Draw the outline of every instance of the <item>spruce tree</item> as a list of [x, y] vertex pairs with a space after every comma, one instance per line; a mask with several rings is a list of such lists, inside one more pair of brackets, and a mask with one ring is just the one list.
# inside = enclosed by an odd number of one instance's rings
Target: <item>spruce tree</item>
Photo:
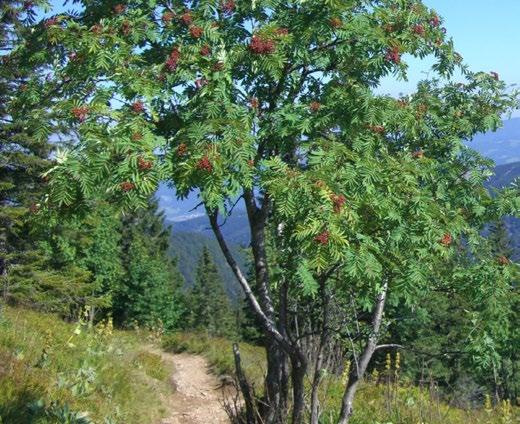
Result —
[[164, 226], [164, 214], [157, 212], [157, 202], [151, 200], [147, 208], [143, 208], [125, 215], [121, 221], [122, 230], [120, 259], [124, 274], [119, 283], [112, 287], [114, 320], [120, 324], [129, 324], [134, 321], [147, 326], [155, 326], [159, 319], [166, 328], [175, 328], [178, 324], [178, 318], [182, 311], [182, 306], [180, 290], [184, 283], [183, 278], [177, 269], [175, 260], [169, 256], [169, 244], [170, 228]]
[[190, 309], [188, 315], [189, 326], [194, 329], [207, 331], [210, 336], [226, 336], [228, 337], [236, 335], [234, 314], [231, 307], [229, 299], [225, 291], [224, 286], [208, 248], [204, 247], [197, 266], [195, 283], [188, 296], [188, 305]]

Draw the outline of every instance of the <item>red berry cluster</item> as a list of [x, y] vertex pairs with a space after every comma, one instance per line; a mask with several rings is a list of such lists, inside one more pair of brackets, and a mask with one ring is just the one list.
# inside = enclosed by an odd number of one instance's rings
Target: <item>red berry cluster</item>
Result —
[[99, 34], [101, 33], [103, 29], [102, 25], [98, 24], [96, 24], [91, 27], [91, 31], [95, 34]]
[[200, 79], [195, 80], [195, 85], [197, 89], [201, 89], [202, 87], [208, 83], [208, 81], [207, 80], [203, 78], [198, 78]]
[[214, 64], [212, 68], [213, 70], [218, 72], [223, 70], [225, 66], [223, 62], [219, 61]]
[[183, 156], [187, 154], [188, 150], [188, 148], [186, 144], [182, 143], [177, 147], [177, 152], [176, 152], [178, 156]]
[[80, 122], [84, 122], [86, 119], [89, 111], [89, 107], [87, 106], [79, 106], [81, 107], [76, 107], [72, 108], [72, 113]]
[[193, 19], [190, 11], [188, 10], [187, 10], [182, 14], [181, 19], [182, 23], [187, 26], [191, 25], [193, 21]]
[[120, 185], [121, 190], [125, 192], [128, 192], [134, 189], [135, 188], [135, 184], [131, 182], [127, 181], [123, 182]]
[[320, 103], [316, 101], [312, 101], [309, 106], [309, 110], [310, 108], [311, 112], [315, 112], [314, 113], [319, 111], [321, 107], [321, 105]]
[[235, 1], [233, 0], [227, 0], [222, 2], [222, 10], [226, 15], [232, 14], [236, 6]]
[[206, 171], [207, 172], [211, 172], [213, 169], [213, 167], [208, 157], [206, 156], [205, 156], [199, 160], [196, 165], [197, 169]]
[[397, 102], [397, 103], [400, 108], [404, 108], [408, 106], [408, 101], [405, 99], [399, 99]]
[[504, 266], [509, 264], [510, 262], [510, 261], [506, 256], [502, 255], [498, 257], [497, 260], [499, 264]]
[[280, 36], [287, 36], [289, 34], [289, 30], [286, 28], [279, 28], [276, 30], [276, 34]]
[[412, 153], [412, 157], [416, 159], [420, 159], [424, 157], [424, 153], [423, 150], [419, 149], [420, 150], [417, 150]]
[[44, 27], [47, 28], [54, 26], [58, 24], [58, 19], [56, 17], [52, 17], [48, 19], [44, 22]]
[[200, 38], [201, 37], [203, 33], [203, 29], [201, 27], [194, 25], [193, 25], [189, 27], [189, 31], [192, 37], [196, 38]]
[[430, 24], [434, 27], [438, 27], [440, 24], [440, 18], [436, 15], [434, 15], [430, 20]]
[[175, 16], [175, 14], [171, 11], [167, 11], [162, 15], [161, 19], [164, 24], [167, 24], [171, 23], [171, 22]]
[[401, 60], [401, 55], [398, 47], [393, 47], [388, 49], [386, 55], [385, 54], [385, 59], [396, 64], [399, 64]]
[[340, 18], [336, 17], [335, 17], [330, 20], [330, 24], [333, 28], [337, 29], [341, 27], [343, 24], [342, 20]]
[[249, 47], [250, 51], [255, 54], [270, 54], [274, 52], [276, 47], [275, 43], [272, 39], [264, 38], [258, 35], [254, 35], [251, 40]]
[[496, 80], [498, 81], [499, 79], [499, 74], [497, 72], [491, 71], [493, 72], [490, 72], [491, 77]]
[[425, 33], [425, 29], [423, 25], [421, 24], [417, 24], [413, 26], [413, 32], [418, 35], [421, 36], [423, 36]]
[[149, 170], [151, 169], [153, 165], [152, 161], [150, 161], [146, 160], [141, 157], [139, 157], [138, 160], [138, 168], [141, 170]]
[[139, 101], [137, 101], [133, 103], [131, 107], [134, 112], [136, 113], [140, 113], [144, 112], [145, 108], [143, 102]]
[[168, 57], [165, 63], [168, 70], [173, 71], [177, 68], [178, 62], [180, 58], [180, 52], [178, 48], [174, 48], [173, 50]]
[[372, 125], [368, 127], [373, 132], [377, 134], [383, 134], [385, 131], [385, 127], [381, 125]]
[[450, 246], [452, 244], [453, 240], [452, 235], [449, 233], [445, 233], [443, 237], [441, 238], [440, 243], [446, 247]]
[[204, 45], [200, 50], [200, 54], [203, 56], [209, 56], [211, 53], [211, 49], [209, 45]]
[[114, 7], [114, 11], [116, 14], [120, 14], [125, 12], [126, 10], [126, 6], [122, 4], [116, 4]]
[[128, 20], [126, 20], [122, 22], [121, 29], [124, 35], [127, 36], [131, 33], [132, 29], [131, 24]]
[[346, 198], [344, 195], [340, 194], [341, 195], [332, 194], [331, 196], [331, 200], [333, 204], [334, 212], [336, 213], [340, 213], [343, 207], [346, 202]]
[[315, 236], [314, 240], [320, 244], [325, 245], [326, 245], [329, 243], [329, 239], [330, 235], [329, 231], [325, 230], [323, 232], [316, 236]]
[[248, 160], [247, 163], [250, 168], [252, 168], [256, 165], [255, 164], [254, 160], [250, 159], [252, 160]]
[[250, 100], [250, 105], [253, 109], [257, 109], [259, 106], [259, 100], [257, 98], [253, 97]]
[[133, 141], [139, 141], [143, 139], [143, 137], [142, 133], [138, 132], [136, 132], [132, 134], [131, 139]]

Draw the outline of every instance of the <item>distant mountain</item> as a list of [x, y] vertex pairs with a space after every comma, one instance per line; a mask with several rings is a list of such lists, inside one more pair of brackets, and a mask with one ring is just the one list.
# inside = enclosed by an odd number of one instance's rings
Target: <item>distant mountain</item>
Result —
[[[186, 287], [192, 287], [195, 281], [196, 270], [204, 245], [208, 248], [214, 260], [227, 292], [231, 299], [237, 299], [240, 294], [240, 288], [233, 273], [227, 263], [220, 249], [216, 240], [208, 235], [195, 232], [179, 232], [173, 231], [170, 240], [170, 253], [178, 259], [178, 266], [180, 271], [184, 277], [186, 282]], [[229, 245], [230, 249], [240, 265], [242, 270], [247, 271], [247, 253], [240, 246], [230, 243]]]
[[[232, 244], [242, 246], [247, 246], [249, 243], [249, 227], [247, 217], [247, 213], [243, 210], [239, 209], [235, 209], [227, 219], [221, 217], [219, 223], [221, 226], [221, 230], [226, 239]], [[193, 232], [205, 235], [208, 237], [212, 238], [213, 234], [210, 225], [209, 220], [206, 215], [202, 215], [189, 219], [174, 221], [167, 220], [167, 224], [172, 225], [173, 232]]]
[[504, 126], [495, 132], [490, 132], [483, 134], [479, 134], [467, 145], [479, 152], [483, 155], [494, 160], [497, 165], [501, 165], [520, 161], [520, 117], [504, 121]]

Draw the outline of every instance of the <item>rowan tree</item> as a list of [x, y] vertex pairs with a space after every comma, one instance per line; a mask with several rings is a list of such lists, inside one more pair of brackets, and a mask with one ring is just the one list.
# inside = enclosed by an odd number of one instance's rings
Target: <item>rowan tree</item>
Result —
[[[352, 397], [376, 346], [388, 290], [395, 287], [412, 303], [416, 292], [428, 284], [427, 272], [454, 254], [463, 237], [470, 246], [478, 244], [481, 222], [519, 211], [516, 190], [508, 188], [492, 199], [482, 186], [491, 165], [463, 144], [475, 134], [498, 128], [502, 114], [516, 105], [515, 93], [511, 94], [495, 72], [469, 72], [442, 26], [442, 19], [419, 1], [411, 0], [267, 0], [224, 2], [217, 0], [170, 2], [162, 0], [114, 2], [103, 0], [83, 1], [78, 15], [59, 15], [40, 22], [14, 58], [32, 60], [31, 50], [39, 49], [38, 60], [46, 60], [52, 70], [48, 83], [53, 85], [53, 122], [67, 123], [77, 142], [74, 148], [60, 153], [50, 175], [48, 207], [80, 208], [92, 194], [104, 191], [107, 197], [128, 207], [143, 202], [162, 179], [173, 184], [181, 198], [198, 189], [216, 238], [264, 330], [268, 365], [262, 411], [263, 423], [283, 422], [287, 404], [288, 379], [292, 384], [292, 422], [301, 423], [305, 409], [304, 378], [308, 370], [308, 359], [292, 335], [280, 291], [276, 290], [270, 270], [273, 258], [266, 253], [267, 224], [277, 224], [273, 237], [297, 250], [303, 261], [300, 275], [312, 276], [301, 290], [313, 290], [312, 281], [327, 281], [338, 267], [367, 293], [372, 293], [373, 324], [362, 359], [364, 364], [350, 377], [338, 423], [347, 423], [352, 413]], [[221, 232], [219, 216], [228, 214], [237, 199], [243, 200], [249, 216], [256, 294], [234, 259]], [[408, 56], [435, 58], [434, 79], [421, 83], [416, 93], [399, 99], [375, 91], [384, 76], [406, 77]], [[461, 76], [456, 83], [451, 78], [456, 70]]]

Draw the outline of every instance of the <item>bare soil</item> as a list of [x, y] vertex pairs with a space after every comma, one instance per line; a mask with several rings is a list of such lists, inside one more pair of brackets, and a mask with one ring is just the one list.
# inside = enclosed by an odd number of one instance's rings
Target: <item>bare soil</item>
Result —
[[184, 353], [174, 354], [156, 351], [166, 363], [172, 365], [173, 371], [171, 378], [171, 382], [175, 390], [170, 398], [166, 400], [169, 416], [161, 421], [161, 424], [230, 424], [229, 418], [223, 408], [223, 395], [218, 378], [211, 374], [206, 360], [201, 356]]

